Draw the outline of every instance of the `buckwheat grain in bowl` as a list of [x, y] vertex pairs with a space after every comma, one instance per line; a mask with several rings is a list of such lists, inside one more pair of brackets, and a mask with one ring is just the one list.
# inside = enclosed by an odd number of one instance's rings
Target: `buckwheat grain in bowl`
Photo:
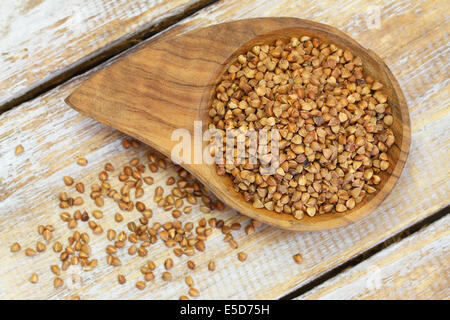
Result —
[[[310, 216], [334, 212], [344, 212], [355, 207], [368, 194], [375, 193], [381, 181], [380, 172], [388, 169], [389, 163], [387, 152], [394, 142], [394, 135], [390, 127], [393, 123], [392, 110], [383, 91], [383, 84], [364, 72], [361, 59], [331, 43], [326, 43], [318, 39], [303, 36], [286, 40], [278, 40], [272, 43], [255, 46], [249, 51], [238, 56], [228, 67], [216, 88], [214, 97], [209, 113], [209, 129], [217, 129], [225, 138], [227, 130], [236, 129], [247, 147], [251, 144], [250, 137], [246, 134], [249, 130], [278, 129], [272, 132], [278, 142], [279, 156], [270, 153], [255, 162], [249, 161], [250, 149], [246, 151], [244, 160], [239, 163], [235, 153], [232, 163], [216, 164], [217, 174], [227, 175], [232, 179], [235, 190], [256, 208], [263, 208], [280, 213], [288, 213], [300, 220], [305, 214]], [[278, 164], [276, 171], [269, 174], [263, 170], [272, 159]], [[223, 139], [223, 148], [214, 150], [225, 156], [227, 139]], [[265, 142], [269, 151], [271, 142], [268, 138]]]

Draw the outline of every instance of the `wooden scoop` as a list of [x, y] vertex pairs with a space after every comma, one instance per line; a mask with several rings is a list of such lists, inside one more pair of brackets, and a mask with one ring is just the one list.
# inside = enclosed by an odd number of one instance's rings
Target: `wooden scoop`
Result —
[[220, 24], [178, 35], [166, 35], [149, 42], [138, 51], [123, 58], [92, 76], [65, 100], [72, 108], [107, 125], [117, 129], [151, 146], [170, 157], [172, 148], [179, 142], [170, 140], [173, 129], [184, 128], [189, 130], [193, 137], [194, 121], [202, 121], [204, 128], [208, 123], [208, 110], [214, 94], [215, 87], [221, 75], [238, 55], [246, 52], [255, 45], [267, 44], [279, 39], [288, 39], [293, 36], [300, 37], [305, 35], [318, 38], [349, 50], [362, 59], [365, 71], [385, 84], [390, 104], [393, 108], [395, 121], [392, 127], [397, 142], [389, 151], [391, 162], [388, 173], [384, 173], [378, 192], [369, 196], [355, 208], [344, 213], [330, 213], [296, 220], [292, 215], [280, 214], [263, 209], [256, 209], [239, 194], [234, 191], [230, 177], [216, 175], [215, 165], [199, 164], [188, 164], [182, 165], [211, 190], [219, 199], [239, 212], [257, 220], [282, 228], [300, 231], [323, 230], [347, 225], [360, 219], [374, 210], [392, 189], [401, 172], [409, 152], [410, 138], [410, 127], [409, 116], [404, 97], [397, 82], [388, 68], [376, 54], [365, 49], [352, 39], [335, 28], [310, 21], [293, 18], [257, 18]]

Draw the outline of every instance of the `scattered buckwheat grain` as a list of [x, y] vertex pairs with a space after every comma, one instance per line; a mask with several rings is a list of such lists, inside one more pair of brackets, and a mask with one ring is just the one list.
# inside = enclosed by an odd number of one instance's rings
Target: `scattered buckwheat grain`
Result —
[[24, 151], [24, 147], [20, 144], [16, 146], [15, 151], [15, 155], [17, 156], [23, 153]]
[[294, 263], [301, 264], [303, 260], [303, 259], [301, 254], [299, 252], [297, 255], [296, 253], [293, 257], [294, 261], [296, 262]]
[[39, 278], [37, 274], [35, 273], [34, 273], [30, 276], [29, 281], [29, 282], [33, 283], [37, 283], [39, 280]]

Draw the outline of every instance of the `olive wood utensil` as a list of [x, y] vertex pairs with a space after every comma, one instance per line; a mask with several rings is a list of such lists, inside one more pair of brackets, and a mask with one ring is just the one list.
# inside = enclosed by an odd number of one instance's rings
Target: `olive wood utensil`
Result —
[[151, 41], [135, 52], [124, 57], [92, 76], [66, 98], [66, 103], [83, 114], [121, 131], [151, 146], [169, 157], [172, 149], [179, 141], [171, 141], [172, 130], [185, 127], [193, 135], [194, 121], [201, 121], [206, 130], [208, 122], [208, 110], [213, 98], [215, 87], [223, 73], [237, 56], [248, 51], [255, 45], [268, 44], [277, 39], [288, 39], [293, 36], [300, 37], [305, 35], [318, 38], [348, 50], [362, 59], [365, 72], [384, 84], [389, 104], [393, 110], [394, 122], [391, 128], [395, 137], [395, 143], [388, 152], [390, 165], [387, 171], [381, 173], [382, 182], [377, 186], [378, 191], [365, 197], [363, 201], [354, 208], [343, 213], [326, 213], [297, 220], [292, 215], [280, 214], [264, 209], [256, 209], [239, 194], [234, 191], [230, 177], [216, 175], [215, 164], [183, 164], [183, 166], [204, 184], [222, 201], [239, 212], [257, 220], [282, 228], [299, 231], [324, 230], [344, 226], [359, 220], [375, 210], [392, 189], [400, 175], [408, 155], [410, 144], [410, 121], [406, 102], [398, 83], [385, 63], [372, 51], [364, 48], [344, 33], [330, 26], [296, 18], [255, 18], [220, 24], [174, 36], [163, 36]]

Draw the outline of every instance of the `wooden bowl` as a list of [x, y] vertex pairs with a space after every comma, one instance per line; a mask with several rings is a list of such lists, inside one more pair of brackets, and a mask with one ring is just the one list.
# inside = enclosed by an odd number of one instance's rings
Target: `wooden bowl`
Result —
[[92, 77], [65, 100], [69, 105], [87, 115], [147, 143], [168, 156], [176, 143], [169, 138], [175, 128], [184, 128], [193, 133], [193, 120], [202, 120], [205, 128], [209, 122], [208, 113], [215, 90], [221, 76], [238, 55], [247, 52], [255, 45], [268, 44], [277, 39], [287, 39], [293, 36], [306, 36], [315, 37], [349, 51], [362, 59], [365, 75], [369, 74], [382, 83], [390, 105], [393, 110], [394, 122], [391, 128], [395, 137], [395, 143], [388, 151], [390, 165], [387, 171], [379, 173], [382, 180], [377, 187], [378, 191], [365, 197], [363, 201], [354, 208], [343, 213], [328, 213], [298, 220], [290, 215], [277, 213], [263, 209], [254, 209], [252, 204], [244, 201], [243, 196], [234, 191], [231, 179], [226, 176], [217, 176], [214, 165], [198, 164], [186, 164], [182, 165], [204, 183], [220, 199], [241, 213], [260, 221], [285, 229], [300, 231], [325, 230], [345, 226], [363, 218], [375, 210], [393, 188], [401, 173], [409, 152], [410, 142], [410, 119], [404, 96], [397, 81], [381, 58], [372, 51], [363, 47], [344, 33], [330, 26], [297, 18], [260, 18], [241, 20], [192, 31], [180, 36], [166, 36], [149, 43], [140, 50], [120, 60]]

